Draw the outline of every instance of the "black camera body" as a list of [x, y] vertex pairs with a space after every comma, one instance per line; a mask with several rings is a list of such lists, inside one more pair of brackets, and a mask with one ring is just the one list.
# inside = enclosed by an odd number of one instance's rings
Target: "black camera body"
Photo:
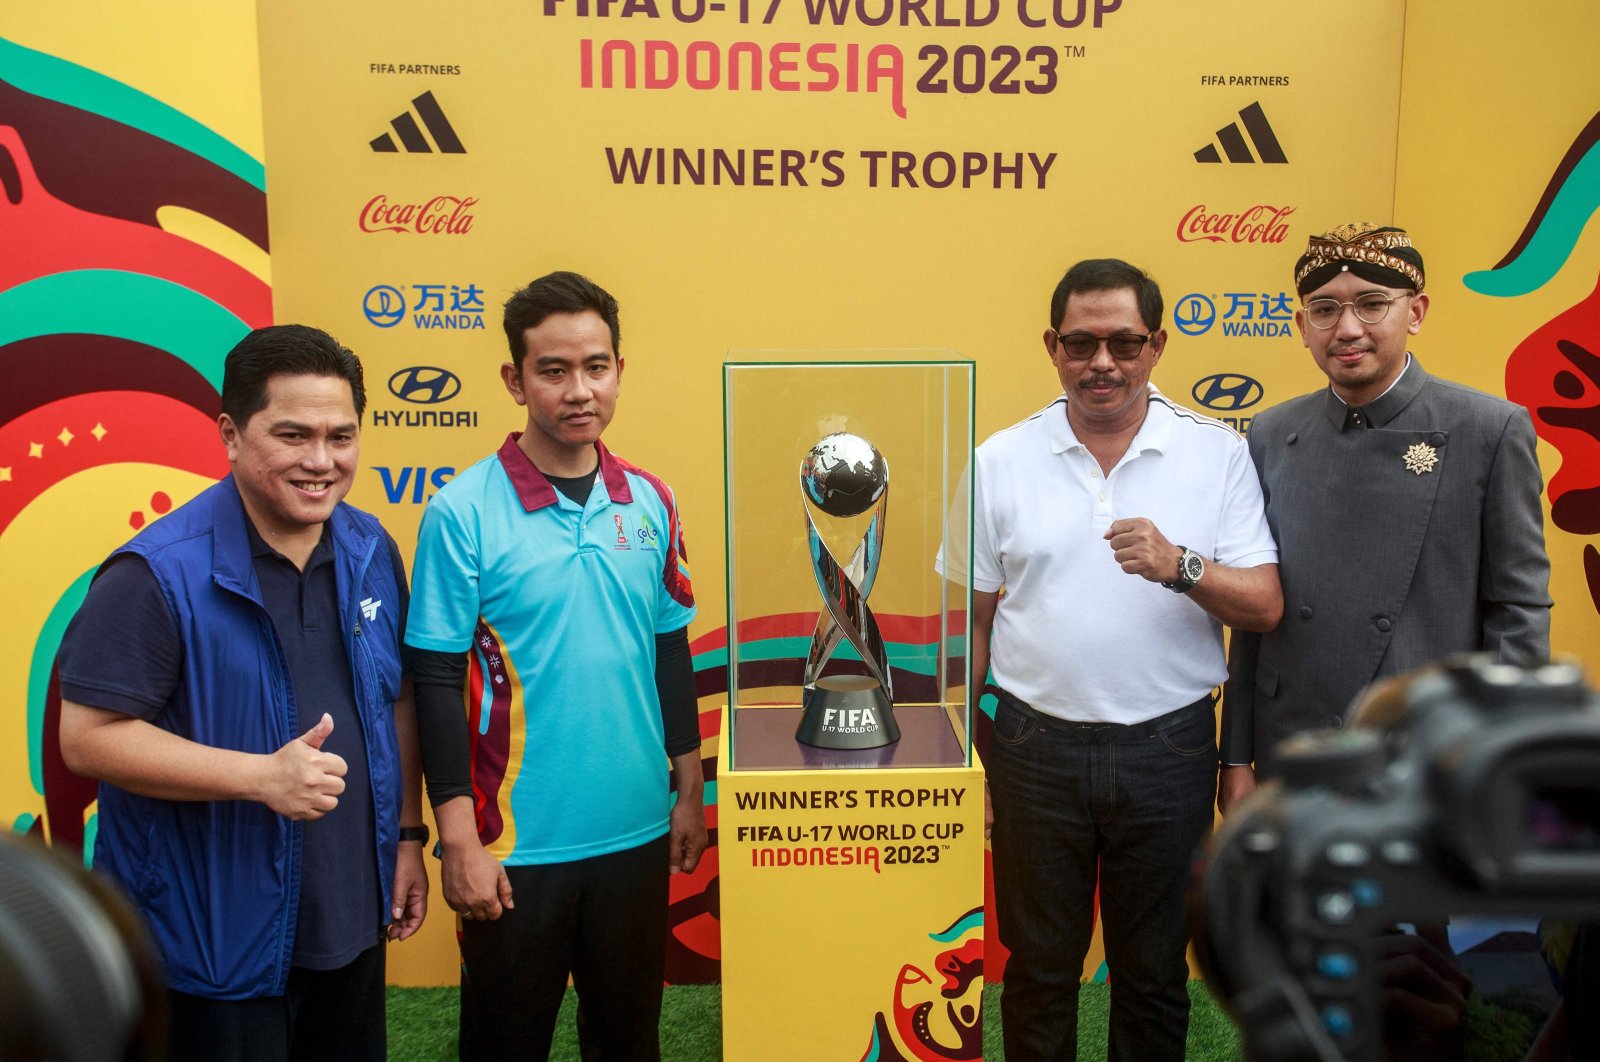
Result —
[[104, 880], [91, 874], [63, 851], [48, 848], [38, 839], [0, 830], [0, 1059], [4, 1062], [131, 1062], [165, 1058], [167, 1005], [155, 947], [134, 908]]
[[1578, 666], [1558, 663], [1529, 671], [1473, 657], [1427, 669], [1356, 707], [1348, 729], [1299, 736], [1282, 745], [1282, 779], [1268, 784], [1232, 812], [1213, 842], [1198, 892], [1197, 948], [1208, 978], [1239, 1023], [1250, 1058], [1267, 1061], [1385, 1058], [1375, 943], [1387, 927], [1451, 912], [1490, 916], [1600, 919], [1600, 699], [1586, 689]]

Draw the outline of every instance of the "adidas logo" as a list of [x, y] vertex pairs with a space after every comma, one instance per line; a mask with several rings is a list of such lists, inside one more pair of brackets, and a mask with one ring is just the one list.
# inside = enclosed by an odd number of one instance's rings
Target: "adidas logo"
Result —
[[[1217, 138], [1228, 163], [1286, 163], [1287, 159], [1271, 126], [1260, 104], [1256, 101], [1239, 112], [1240, 120], [1217, 131]], [[1193, 153], [1197, 163], [1218, 163], [1222, 161], [1216, 144], [1209, 144]], [[1251, 155], [1250, 144], [1255, 147], [1255, 156]], [[1249, 145], [1246, 141], [1245, 132], [1249, 135]]]
[[362, 613], [370, 622], [374, 621], [383, 602], [372, 598], [365, 598], [360, 603], [360, 608]]
[[[392, 120], [391, 126], [406, 153], [431, 153], [435, 150], [423, 133], [424, 126], [440, 153], [466, 154], [466, 150], [431, 92], [427, 91], [411, 101], [416, 115], [421, 117], [422, 128], [411, 111], [403, 112]], [[370, 141], [372, 151], [390, 153], [401, 151], [389, 133], [385, 133]]]

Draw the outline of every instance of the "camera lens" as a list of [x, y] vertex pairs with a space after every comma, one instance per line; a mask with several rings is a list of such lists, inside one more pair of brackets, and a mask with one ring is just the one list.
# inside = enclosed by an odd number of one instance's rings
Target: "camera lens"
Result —
[[152, 951], [142, 927], [125, 902], [104, 883], [41, 844], [0, 834], [0, 1058], [8, 1062], [98, 1062], [109, 1059], [137, 1060], [153, 1054], [162, 1032], [164, 1004]]

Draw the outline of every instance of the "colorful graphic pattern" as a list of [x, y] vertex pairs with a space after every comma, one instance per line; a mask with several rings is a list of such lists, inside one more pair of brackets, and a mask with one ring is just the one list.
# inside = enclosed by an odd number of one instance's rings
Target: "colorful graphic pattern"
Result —
[[[1542, 325], [1517, 346], [1506, 365], [1507, 397], [1529, 408], [1538, 435], [1560, 451], [1563, 463], [1547, 484], [1553, 525], [1568, 534], [1587, 537], [1600, 535], [1600, 285], [1587, 298]], [[1600, 553], [1591, 542], [1582, 545], [1584, 575], [1594, 608], [1600, 613]]]
[[896, 980], [891, 1006], [877, 1013], [869, 1045], [860, 1062], [949, 1062], [982, 1058], [982, 989], [984, 961], [984, 909], [976, 908], [965, 913], [944, 931], [929, 934], [930, 941], [951, 946], [934, 954], [931, 974], [912, 962], [903, 965]]
[[86, 855], [93, 847], [95, 785], [66, 771], [55, 736], [60, 699], [53, 663], [62, 635], [98, 564], [133, 532], [188, 500], [228, 471], [216, 434], [222, 356], [246, 331], [271, 321], [264, 169], [258, 161], [177, 109], [100, 73], [0, 38], [0, 367], [9, 382], [0, 397], [0, 574], [14, 627], [0, 652], [8, 655], [2, 711], [26, 716], [5, 721], [11, 732], [27, 731], [28, 745], [6, 753], [28, 762], [5, 773], [27, 788], [0, 791], [10, 823]]
[[1493, 268], [1467, 274], [1462, 281], [1470, 289], [1484, 295], [1507, 297], [1532, 293], [1555, 276], [1565, 264], [1589, 219], [1600, 206], [1600, 112], [1596, 113], [1573, 143], [1552, 174], [1546, 188], [1522, 232], [1506, 255]]
[[[1582, 301], [1544, 323], [1518, 345], [1505, 365], [1506, 396], [1530, 410], [1538, 436], [1561, 451], [1562, 463], [1547, 484], [1552, 523], [1561, 531], [1584, 538], [1600, 535], [1600, 284]], [[1521, 236], [1508, 254], [1491, 270], [1472, 273], [1463, 278], [1467, 286], [1483, 294], [1505, 296], [1527, 295], [1552, 279], [1563, 267], [1587, 222], [1600, 207], [1600, 115], [1597, 111], [1557, 165]], [[1600, 550], [1588, 542], [1582, 544], [1583, 570], [1592, 605], [1600, 613]]]
[[[720, 711], [720, 707], [700, 712], [699, 720], [703, 746], [702, 766], [705, 783], [705, 811], [709, 843], [694, 871], [672, 875], [669, 880], [669, 932], [666, 955], [666, 982], [674, 984], [710, 984], [721, 982], [721, 948], [717, 787], [716, 782], [718, 757], [709, 751], [716, 746], [720, 728]], [[697, 681], [701, 679], [701, 657], [695, 656]], [[715, 669], [726, 676], [725, 664]]]
[[[814, 611], [763, 616], [745, 620], [741, 627], [739, 688], [800, 687], [817, 615]], [[925, 703], [938, 699], [938, 616], [921, 617], [881, 614], [877, 618], [886, 643], [896, 702]], [[701, 698], [727, 694], [727, 629], [721, 628], [695, 640], [697, 692]], [[964, 650], [952, 641], [948, 648], [947, 684], [965, 683]], [[867, 673], [848, 645], [842, 645], [835, 657], [841, 672]]]

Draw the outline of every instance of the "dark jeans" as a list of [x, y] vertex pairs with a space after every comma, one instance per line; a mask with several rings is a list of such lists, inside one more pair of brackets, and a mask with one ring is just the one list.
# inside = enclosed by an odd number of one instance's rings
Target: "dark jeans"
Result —
[[1076, 1059], [1077, 999], [1083, 961], [1092, 937], [1097, 878], [1111, 988], [1108, 1059], [1112, 1062], [1182, 1062], [1188, 1019], [1185, 901], [1192, 856], [1211, 826], [1217, 764], [1212, 697], [1139, 725], [1065, 723], [1038, 713], [1008, 695], [1000, 696], [987, 768], [994, 815], [992, 842], [999, 935], [1010, 952], [1002, 998], [1005, 1054], [1011, 1062]]
[[386, 1057], [385, 946], [380, 944], [364, 952], [343, 968], [325, 971], [291, 967], [284, 995], [244, 1000], [218, 1000], [169, 991], [169, 1062], [384, 1062]]
[[665, 965], [668, 895], [668, 841], [666, 835], [631, 850], [565, 863], [506, 867], [515, 906], [493, 922], [461, 922], [461, 981], [460, 1058], [490, 1062], [548, 1058], [556, 1020], [570, 973], [578, 998], [578, 1034], [583, 1062], [658, 1062], [658, 1032]]

